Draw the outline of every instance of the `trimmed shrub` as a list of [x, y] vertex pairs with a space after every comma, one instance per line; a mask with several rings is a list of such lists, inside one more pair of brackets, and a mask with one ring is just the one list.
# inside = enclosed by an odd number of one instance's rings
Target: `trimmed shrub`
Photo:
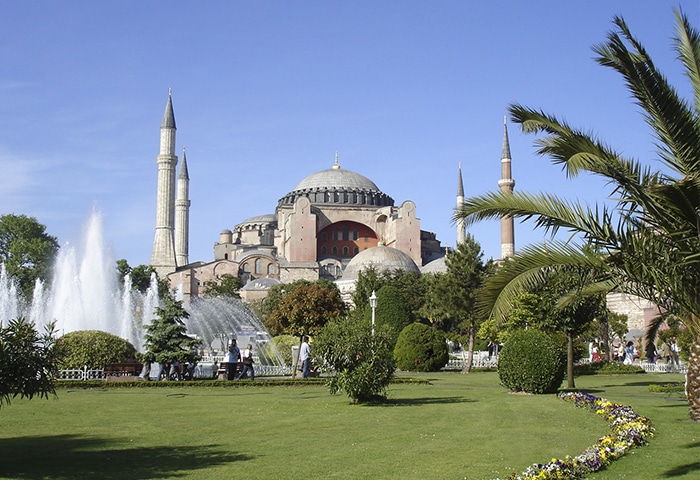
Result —
[[393, 352], [397, 368], [408, 371], [438, 371], [446, 365], [449, 359], [448, 346], [443, 333], [423, 324], [416, 322], [402, 329]]
[[119, 363], [124, 363], [135, 357], [136, 351], [134, 346], [127, 340], [107, 332], [96, 330], [84, 330], [67, 333], [57, 341], [57, 346], [62, 354], [60, 368], [67, 369], [79, 369], [85, 366], [89, 368], [104, 368], [106, 364]]
[[518, 330], [514, 332], [505, 344], [499, 356], [498, 367], [499, 376], [502, 384], [511, 391], [537, 394], [546, 393], [555, 393], [564, 379], [566, 367], [566, 353], [554, 339], [547, 334], [539, 330], [533, 328], [526, 330]]

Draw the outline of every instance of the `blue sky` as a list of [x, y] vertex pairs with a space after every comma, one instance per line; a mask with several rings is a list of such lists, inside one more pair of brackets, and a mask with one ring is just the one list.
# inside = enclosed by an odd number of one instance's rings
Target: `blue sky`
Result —
[[[331, 167], [337, 150], [341, 167], [364, 174], [398, 202], [414, 200], [423, 230], [435, 232], [444, 245], [454, 246], [456, 234], [451, 219], [455, 202], [458, 162], [462, 163], [466, 196], [477, 195], [498, 188], [504, 114], [512, 101], [559, 115], [573, 125], [593, 132], [627, 156], [650, 162], [656, 157], [652, 137], [617, 73], [595, 64], [591, 47], [604, 41], [614, 15], [621, 14], [669, 78], [685, 95], [690, 91], [671, 47], [675, 24], [672, 7], [680, 5], [696, 27], [700, 27], [699, 1], [452, 1], [322, 1], [126, 2], [69, 1], [4, 2], [0, 25], [0, 212], [35, 216], [61, 244], [78, 242], [90, 211], [96, 206], [103, 213], [106, 239], [117, 258], [126, 258], [132, 266], [149, 262], [153, 239], [159, 129], [169, 87], [173, 89], [178, 153], [185, 144], [191, 181], [190, 260], [211, 260], [219, 232], [253, 216], [274, 212], [277, 201], [307, 175]], [[517, 191], [545, 191], [591, 203], [606, 198], [605, 184], [594, 178], [565, 179], [559, 168], [534, 155], [533, 136], [524, 136], [515, 124], [509, 124], [513, 171]], [[485, 222], [469, 228], [488, 257], [500, 257], [499, 222]], [[545, 238], [529, 224], [516, 224], [516, 248]]]

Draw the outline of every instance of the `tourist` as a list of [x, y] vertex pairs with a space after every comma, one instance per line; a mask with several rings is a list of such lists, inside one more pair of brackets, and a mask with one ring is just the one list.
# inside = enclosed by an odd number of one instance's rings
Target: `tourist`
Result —
[[242, 362], [242, 369], [240, 373], [237, 378], [238, 381], [243, 378], [248, 373], [252, 382], [254, 380], [253, 355], [252, 348], [253, 348], [251, 344], [248, 344], [246, 348], [243, 352], [241, 360]]
[[238, 367], [238, 363], [240, 360], [240, 350], [236, 343], [236, 339], [233, 339], [229, 347], [228, 352], [226, 358], [227, 366], [226, 364], [227, 376], [227, 380], [233, 380], [237, 372]]
[[656, 347], [653, 342], [649, 341], [646, 346], [645, 353], [648, 363], [655, 363], [656, 359]]
[[623, 342], [621, 341], [616, 350], [618, 361], [623, 362], [624, 362], [625, 358], [625, 348]]
[[680, 349], [677, 343], [676, 338], [672, 338], [670, 347], [671, 353], [671, 357], [674, 369], [680, 368], [679, 354], [680, 350]]
[[631, 365], [634, 363], [635, 355], [635, 350], [634, 345], [632, 341], [628, 341], [625, 347], [624, 348], [624, 364]]
[[164, 362], [163, 363], [159, 363], [159, 368], [160, 366], [159, 372], [157, 378], [158, 382], [164, 379], [167, 380], [169, 368], [169, 364]]
[[178, 381], [182, 380], [180, 368], [180, 362], [176, 359], [171, 362], [169, 371], [168, 376], [168, 380], [178, 380]]
[[303, 379], [307, 378], [309, 373], [310, 360], [310, 347], [308, 342], [309, 340], [308, 336], [304, 335], [302, 338], [301, 346], [299, 352], [299, 361], [301, 362], [302, 376]]
[[661, 346], [660, 351], [660, 355], [661, 357], [667, 365], [671, 363], [672, 361], [671, 354], [671, 350], [669, 345], [667, 341], [663, 340]]

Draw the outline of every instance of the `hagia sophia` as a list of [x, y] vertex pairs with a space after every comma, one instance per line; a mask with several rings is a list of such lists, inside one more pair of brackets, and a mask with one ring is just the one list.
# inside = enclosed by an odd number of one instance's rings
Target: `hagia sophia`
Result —
[[[178, 173], [178, 157], [175, 152], [176, 126], [170, 91], [160, 129], [160, 150], [157, 159], [158, 170], [155, 236], [150, 264], [160, 276], [169, 278], [171, 287], [181, 292], [186, 304], [203, 293], [203, 284], [229, 274], [242, 279], [241, 297], [246, 301], [264, 298], [272, 285], [304, 279], [312, 281], [322, 278], [336, 282], [345, 301], [349, 303], [359, 272], [371, 265], [380, 270], [400, 270], [424, 273], [444, 272], [447, 250], [432, 232], [422, 230], [417, 205], [409, 199], [399, 204], [366, 176], [341, 167], [337, 154], [330, 168], [309, 174], [289, 192], [281, 196], [274, 212], [258, 214], [222, 231], [214, 245], [214, 260], [189, 262], [189, 175], [184, 148]], [[642, 335], [652, 318], [658, 315], [658, 308], [646, 301], [620, 293], [608, 295], [608, 308], [628, 316], [629, 335]], [[500, 178], [497, 183], [500, 192], [513, 192], [515, 183], [512, 177], [510, 148], [507, 127], [504, 119]], [[513, 256], [515, 250], [513, 218], [505, 217], [501, 219], [501, 260]], [[461, 165], [458, 170], [455, 208], [465, 201]], [[457, 244], [464, 241], [466, 233], [464, 222], [457, 222]]]
[[[178, 158], [175, 152], [176, 124], [170, 91], [161, 125], [160, 152], [157, 158], [158, 174], [155, 236], [150, 264], [161, 277], [168, 276], [172, 288], [180, 290], [186, 302], [200, 295], [205, 281], [213, 281], [227, 273], [242, 279], [241, 297], [248, 301], [264, 297], [268, 288], [277, 283], [288, 283], [302, 279], [313, 281], [322, 278], [336, 282], [345, 299], [352, 293], [358, 273], [369, 264], [381, 269], [427, 272], [444, 271], [446, 249], [432, 232], [422, 230], [416, 203], [406, 199], [399, 204], [366, 176], [341, 167], [337, 152], [332, 167], [306, 176], [289, 192], [281, 196], [274, 212], [255, 215], [230, 228], [224, 228], [214, 243], [214, 260], [190, 262], [188, 257], [189, 227], [189, 177], [185, 150], [177, 173]], [[510, 151], [504, 123], [502, 177], [498, 186], [503, 190], [512, 191], [514, 184], [510, 174]], [[502, 257], [513, 255], [513, 219], [505, 219], [502, 228]], [[456, 193], [456, 207], [465, 199], [460, 165]], [[465, 236], [464, 223], [457, 224], [457, 242], [463, 241]]]

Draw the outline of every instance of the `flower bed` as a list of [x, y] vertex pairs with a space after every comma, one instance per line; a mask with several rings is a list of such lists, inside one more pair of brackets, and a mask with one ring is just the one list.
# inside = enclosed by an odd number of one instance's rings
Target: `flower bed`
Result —
[[513, 474], [508, 478], [512, 480], [580, 479], [592, 472], [602, 470], [613, 461], [622, 456], [632, 447], [646, 445], [648, 438], [653, 436], [654, 430], [649, 419], [635, 414], [630, 407], [618, 404], [581, 392], [565, 392], [558, 395], [562, 400], [573, 402], [575, 406], [588, 409], [590, 412], [601, 415], [607, 420], [611, 429], [611, 433], [602, 437], [593, 445], [580, 454], [574, 457], [567, 456], [563, 459], [552, 459], [548, 464], [533, 464], [520, 474]]

